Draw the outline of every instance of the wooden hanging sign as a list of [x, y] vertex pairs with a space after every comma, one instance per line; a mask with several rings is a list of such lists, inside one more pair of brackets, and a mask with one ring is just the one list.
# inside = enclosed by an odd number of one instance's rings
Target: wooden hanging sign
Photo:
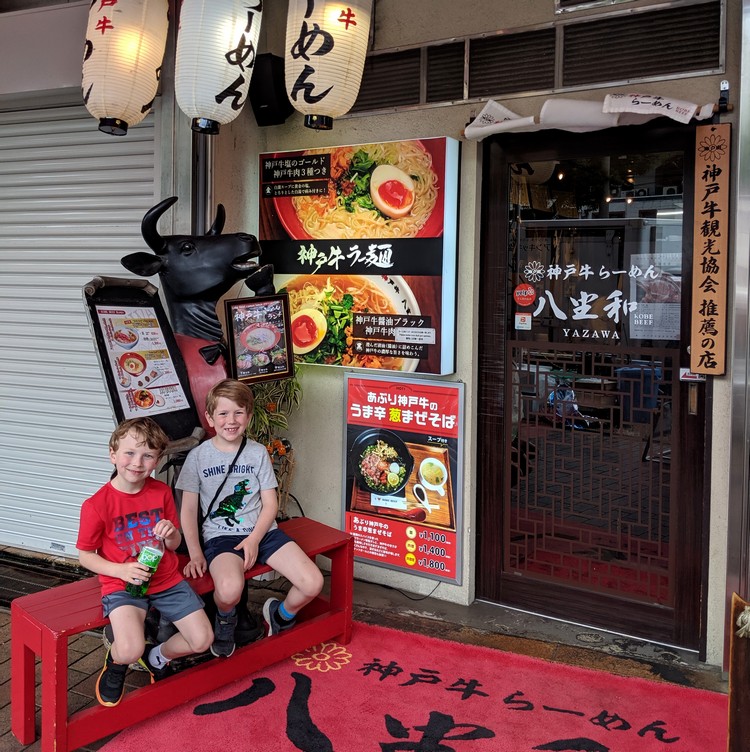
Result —
[[731, 143], [731, 127], [728, 123], [700, 126], [696, 130], [694, 208], [694, 227], [691, 329], [691, 372], [718, 376], [726, 372], [728, 250], [729, 236], [729, 190]]

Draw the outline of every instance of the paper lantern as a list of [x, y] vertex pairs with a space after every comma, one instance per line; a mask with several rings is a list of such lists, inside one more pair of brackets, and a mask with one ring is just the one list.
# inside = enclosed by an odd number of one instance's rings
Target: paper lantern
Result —
[[239, 115], [246, 101], [256, 55], [262, 15], [263, 0], [184, 0], [181, 9], [176, 51], [175, 88], [176, 99], [181, 110], [192, 119], [192, 130], [202, 133], [217, 134], [221, 124], [229, 123]]
[[168, 0], [95, 0], [90, 6], [84, 52], [82, 75], [82, 90], [84, 103], [90, 113], [99, 120], [99, 130], [112, 135], [125, 135], [129, 127], [138, 124], [151, 110], [158, 87], [168, 28]]
[[333, 119], [346, 113], [353, 106], [359, 91], [368, 43], [372, 11], [372, 0], [353, 0], [349, 2], [334, 2], [330, 0], [290, 0], [286, 33], [285, 76], [287, 93], [293, 106], [305, 116], [305, 126], [322, 130], [331, 130]]

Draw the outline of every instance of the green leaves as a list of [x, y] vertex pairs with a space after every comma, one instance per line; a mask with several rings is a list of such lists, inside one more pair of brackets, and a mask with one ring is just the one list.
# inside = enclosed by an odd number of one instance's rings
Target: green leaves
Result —
[[302, 395], [302, 388], [297, 376], [296, 366], [294, 376], [287, 379], [255, 383], [251, 385], [254, 397], [254, 406], [247, 432], [249, 436], [262, 444], [267, 445], [281, 432], [288, 430], [289, 415], [300, 406]]

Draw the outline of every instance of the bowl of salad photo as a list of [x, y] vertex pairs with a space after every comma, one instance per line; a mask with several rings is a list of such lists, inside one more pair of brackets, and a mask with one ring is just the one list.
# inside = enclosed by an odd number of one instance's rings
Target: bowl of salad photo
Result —
[[413, 470], [414, 460], [402, 439], [392, 432], [385, 429], [373, 428], [365, 431], [358, 436], [353, 443], [349, 455], [350, 465], [357, 483], [363, 490], [380, 495], [389, 495], [396, 494], [404, 488]]

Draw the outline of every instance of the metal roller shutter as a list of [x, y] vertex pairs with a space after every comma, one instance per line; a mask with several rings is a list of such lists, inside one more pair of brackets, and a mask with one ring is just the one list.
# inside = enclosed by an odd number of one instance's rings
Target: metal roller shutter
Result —
[[132, 251], [145, 249], [140, 232], [141, 217], [155, 203], [155, 131], [152, 115], [121, 139], [100, 134], [92, 117], [81, 105], [44, 109], [0, 112], [0, 382], [0, 545], [74, 557], [80, 504], [110, 477], [107, 442], [113, 427], [113, 416], [103, 382], [82, 297], [82, 286], [95, 275], [128, 276], [118, 259]]

